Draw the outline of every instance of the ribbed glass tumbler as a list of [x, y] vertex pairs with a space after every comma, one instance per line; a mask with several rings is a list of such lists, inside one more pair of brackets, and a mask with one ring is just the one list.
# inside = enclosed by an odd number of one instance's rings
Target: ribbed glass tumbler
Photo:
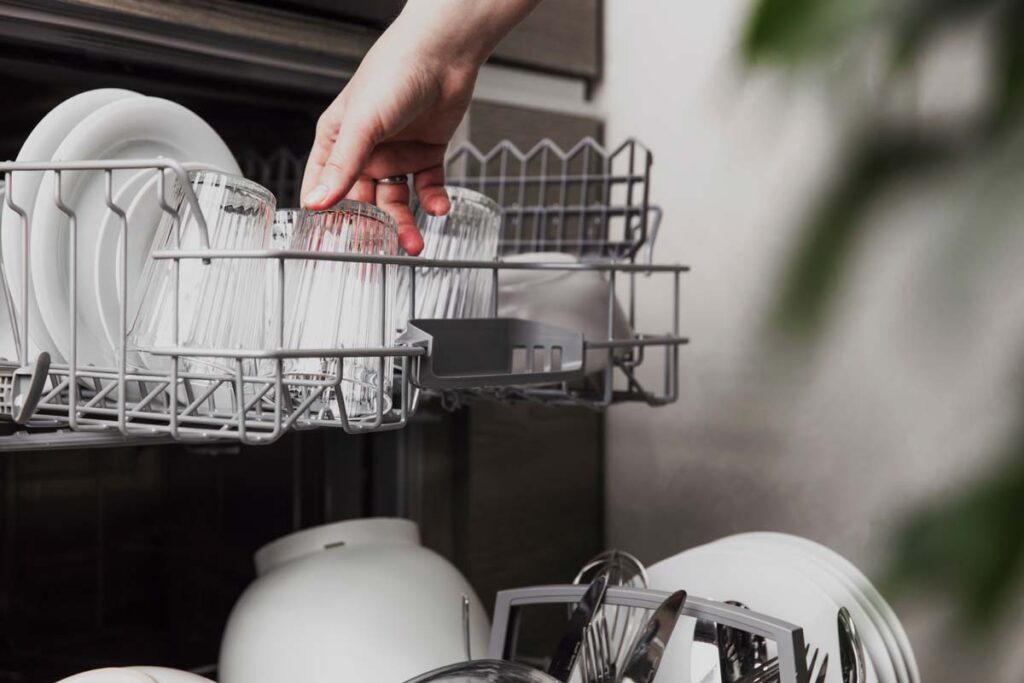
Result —
[[[483, 194], [466, 188], [447, 186], [451, 210], [444, 216], [429, 215], [421, 206], [416, 213], [416, 222], [424, 241], [424, 247], [421, 256], [425, 259], [490, 261], [496, 259], [501, 222], [501, 210], [498, 204]], [[493, 285], [492, 272], [486, 269], [421, 267], [416, 269], [415, 291], [416, 297], [415, 318], [468, 318], [489, 316]], [[401, 267], [399, 277], [397, 311], [399, 329], [404, 331], [410, 314], [409, 299], [411, 295], [410, 269]]]
[[[260, 261], [245, 259], [213, 259], [209, 264], [193, 259], [180, 260], [177, 290], [177, 336], [175, 332], [175, 288], [174, 261], [148, 258], [139, 281], [142, 291], [129, 333], [129, 345], [135, 349], [181, 345], [188, 347], [219, 349], [260, 349], [265, 343], [265, 324], [262, 306], [266, 279]], [[209, 171], [192, 171], [189, 178], [208, 229], [210, 247], [219, 250], [252, 250], [265, 248], [277, 201], [266, 188], [238, 176]], [[175, 230], [173, 217], [165, 213], [154, 237], [153, 248], [193, 250], [203, 247], [191, 203], [185, 202], [184, 190], [175, 186], [173, 205], [180, 217], [180, 229]], [[184, 360], [187, 369], [197, 372], [210, 370], [235, 372], [228, 360], [190, 357]], [[137, 357], [141, 364], [152, 369], [167, 370], [168, 360], [143, 353]]]
[[[396, 266], [358, 261], [311, 260], [298, 261], [295, 277], [288, 276], [285, 327], [289, 347], [296, 350], [377, 348], [393, 346], [395, 325], [394, 312]], [[355, 356], [341, 359], [329, 357], [289, 359], [285, 364], [294, 399], [302, 404], [315, 392], [321, 392], [309, 405], [310, 413], [321, 419], [339, 419], [341, 414], [336, 388], [339, 378], [344, 411], [349, 419], [369, 418], [390, 410], [394, 361], [392, 357]], [[329, 210], [302, 213], [295, 227], [291, 248], [302, 251], [360, 256], [396, 256], [398, 252], [397, 230], [393, 219], [374, 205], [345, 200]]]

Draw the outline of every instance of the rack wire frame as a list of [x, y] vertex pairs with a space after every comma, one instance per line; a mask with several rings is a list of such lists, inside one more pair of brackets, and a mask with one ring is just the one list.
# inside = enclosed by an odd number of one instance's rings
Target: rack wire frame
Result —
[[[804, 656], [805, 641], [802, 627], [761, 613], [710, 599], [687, 595], [681, 614], [697, 620], [697, 628], [720, 625], [762, 637], [775, 643], [779, 662], [779, 681], [786, 683], [809, 683], [809, 674]], [[516, 653], [520, 611], [526, 607], [548, 604], [561, 604], [574, 605], [580, 601], [587, 589], [586, 585], [566, 584], [528, 587], [501, 591], [496, 596], [488, 656], [493, 659], [513, 659]], [[644, 610], [648, 614], [653, 613], [670, 594], [664, 591], [627, 587], [608, 587], [603, 604]]]
[[[424, 392], [410, 382], [412, 364], [427, 352], [421, 347], [393, 345], [391, 331], [381, 326], [377, 347], [341, 349], [291, 349], [284, 344], [285, 266], [289, 261], [310, 260], [359, 262], [385, 265], [379, 285], [384, 293], [396, 281], [389, 269], [408, 268], [410, 284], [410, 319], [415, 308], [417, 273], [425, 269], [488, 269], [493, 280], [491, 310], [497, 316], [500, 275], [507, 270], [598, 270], [607, 276], [609, 313], [616, 304], [616, 282], [629, 282], [629, 318], [635, 330], [635, 278], [639, 275], [667, 277], [671, 280], [675, 312], [670, 333], [616, 339], [609, 323], [607, 340], [585, 340], [586, 349], [605, 349], [609, 359], [606, 369], [580, 387], [567, 384], [537, 386], [481, 387], [444, 397], [450, 404], [481, 397], [559, 405], [585, 405], [598, 408], [620, 401], [639, 400], [656, 406], [674, 401], [678, 395], [678, 349], [688, 341], [680, 335], [679, 306], [680, 275], [688, 269], [684, 266], [624, 263], [611, 261], [571, 263], [509, 263], [501, 261], [458, 261], [278, 250], [210, 250], [206, 227], [183, 165], [171, 159], [121, 161], [0, 162], [0, 176], [7, 182], [6, 206], [19, 217], [18, 225], [2, 225], [1, 230], [21, 229], [23, 236], [21, 295], [17, 319], [11, 322], [18, 338], [18, 364], [29, 366], [31, 317], [28, 296], [31, 279], [31, 231], [48, 227], [31, 225], [30, 212], [16, 203], [13, 188], [24, 173], [54, 173], [54, 203], [68, 219], [70, 350], [65, 363], [51, 363], [48, 384], [39, 403], [33, 425], [131, 437], [162, 436], [181, 441], [233, 440], [249, 444], [270, 443], [292, 429], [334, 428], [353, 433], [401, 429], [415, 413]], [[202, 248], [195, 250], [167, 249], [151, 253], [153, 259], [172, 261], [174, 283], [173, 310], [174, 346], [140, 350], [170, 360], [165, 374], [129, 365], [127, 274], [122, 266], [117, 274], [120, 294], [119, 346], [114, 367], [83, 366], [78, 363], [78, 264], [80, 253], [77, 212], [64, 201], [62, 179], [67, 172], [104, 173], [105, 205], [119, 219], [121, 263], [127, 263], [128, 215], [114, 200], [114, 172], [150, 170], [160, 177], [155, 200], [170, 219], [177, 242], [182, 217], [167, 199], [169, 178], [176, 178], [194, 211]], [[181, 344], [178, 301], [181, 291], [180, 262], [189, 258], [209, 263], [219, 259], [259, 259], [277, 273], [276, 338], [266, 349], [218, 349], [187, 347]], [[340, 398], [345, 358], [377, 359], [376, 415], [350, 419], [340, 399], [337, 414], [324, 414], [313, 405], [332, 391]], [[288, 376], [284, 361], [300, 358], [338, 359], [334, 376], [313, 380]], [[643, 388], [635, 374], [650, 348], [664, 349], [664, 380], [659, 392]], [[189, 358], [218, 358], [230, 371], [201, 373], [182, 363]], [[385, 411], [385, 358], [394, 358], [398, 370], [391, 407]], [[254, 359], [274, 366], [270, 375], [246, 374]], [[625, 378], [621, 389], [615, 389], [615, 374]], [[382, 315], [389, 298], [381, 296]]]
[[653, 155], [641, 143], [631, 138], [614, 148], [607, 148], [591, 137], [586, 137], [566, 151], [546, 138], [525, 152], [509, 141], [502, 141], [486, 153], [469, 143], [456, 147], [448, 156], [446, 163], [446, 183], [476, 190], [490, 197], [502, 208], [503, 217], [498, 253], [561, 252], [589, 258], [633, 259], [649, 239], [649, 188]]

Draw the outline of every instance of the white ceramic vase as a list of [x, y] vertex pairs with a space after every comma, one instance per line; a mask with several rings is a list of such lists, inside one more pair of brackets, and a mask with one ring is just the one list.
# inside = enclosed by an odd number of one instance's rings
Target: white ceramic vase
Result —
[[470, 600], [470, 640], [474, 657], [485, 656], [490, 628], [482, 605], [465, 578], [442, 557], [420, 545], [418, 527], [408, 520], [379, 518], [341, 522], [298, 532], [263, 547], [255, 556], [258, 578], [241, 597], [230, 616], [220, 651], [219, 683], [279, 683], [286, 680], [307, 683], [339, 683], [343, 681], [404, 681], [429, 670], [465, 659], [462, 604], [464, 594]]

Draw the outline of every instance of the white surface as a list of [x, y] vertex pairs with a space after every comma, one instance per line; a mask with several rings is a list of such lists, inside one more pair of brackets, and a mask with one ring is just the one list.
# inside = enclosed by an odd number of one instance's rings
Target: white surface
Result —
[[865, 607], [875, 621], [880, 621], [888, 627], [888, 634], [892, 639], [886, 643], [891, 651], [895, 646], [894, 661], [901, 666], [906, 679], [914, 683], [920, 683], [921, 679], [912, 646], [901, 622], [888, 603], [862, 571], [846, 558], [826, 546], [801, 537], [785, 534], [762, 532], [748, 535], [772, 539], [801, 548], [806, 553], [817, 558], [818, 562], [831, 567], [846, 579], [846, 585], [856, 594], [864, 598]]
[[596, 104], [587, 98], [587, 84], [581, 79], [534, 72], [492, 64], [486, 64], [481, 67], [476, 83], [473, 96], [474, 100], [483, 100], [520, 107], [592, 117], [598, 114]]
[[[112, 102], [127, 98], [141, 98], [139, 94], [127, 90], [103, 89], [85, 92], [68, 99], [53, 109], [39, 122], [25, 141], [17, 157], [17, 161], [49, 161], [65, 138], [77, 124], [97, 109]], [[3, 257], [9, 284], [16, 308], [21, 306], [24, 290], [22, 286], [23, 271], [22, 264], [23, 242], [20, 216], [4, 202], [1, 222], [5, 227], [2, 234]], [[13, 202], [24, 210], [34, 233], [48, 228], [32, 218], [37, 193], [44, 177], [42, 173], [18, 173], [13, 181]], [[43, 322], [34, 289], [29, 286], [29, 336], [40, 349], [50, 352], [53, 361], [60, 363], [63, 359]]]
[[[721, 601], [739, 601], [751, 609], [802, 626], [806, 642], [813, 648], [818, 647], [823, 652], [838, 653], [837, 617], [839, 606], [833, 598], [816, 584], [793, 572], [789, 565], [761, 553], [719, 548], [714, 545], [705, 545], [684, 552], [655, 564], [648, 569], [650, 588], [671, 591], [685, 588], [690, 594]], [[692, 641], [692, 622], [677, 641], [674, 634], [658, 677], [667, 676], [665, 680], [686, 681], [691, 669], [689, 660], [672, 651], [689, 645]], [[828, 669], [827, 683], [842, 683], [839, 668], [832, 655]]]
[[134, 671], [146, 674], [157, 683], [213, 683], [210, 679], [188, 672], [164, 667], [148, 666], [132, 666], [128, 668]]
[[[136, 309], [140, 276], [147, 257], [153, 246], [153, 240], [164, 212], [159, 205], [159, 178], [153, 170], [142, 170], [124, 181], [115, 197], [115, 204], [124, 209], [128, 226], [127, 271], [126, 291], [132, 296], [128, 302], [126, 324], [130, 330], [131, 317]], [[120, 345], [119, 314], [121, 299], [119, 280], [123, 262], [120, 217], [108, 210], [101, 223], [95, 249], [94, 265], [95, 299], [99, 306], [99, 320], [110, 348], [114, 350]], [[203, 169], [228, 172], [207, 164], [188, 162], [183, 164], [187, 171]], [[176, 181], [168, 173], [165, 188], [168, 201], [172, 201]], [[114, 269], [110, 268], [111, 253], [114, 259]]]
[[[892, 637], [888, 626], [879, 614], [877, 621], [864, 606], [866, 599], [860, 591], [844, 582], [800, 546], [796, 545], [781, 535], [762, 535], [754, 533], [737, 535], [716, 541], [715, 546], [757, 553], [763, 553], [789, 565], [794, 573], [799, 574], [816, 583], [824, 590], [842, 607], [846, 607], [849, 611], [865, 649], [868, 683], [908, 683], [909, 679], [898, 648], [890, 651], [886, 636]], [[829, 658], [838, 662], [838, 652]]]
[[[84, 119], [68, 134], [53, 156], [53, 160], [170, 158], [182, 161], [207, 163], [237, 174], [240, 170], [227, 146], [212, 128], [188, 109], [167, 100], [146, 97], [117, 101], [100, 108]], [[62, 188], [63, 201], [77, 212], [79, 256], [78, 364], [109, 365], [114, 358], [100, 323], [101, 304], [95, 297], [97, 272], [115, 269], [114, 253], [107, 254], [105, 263], [97, 264], [90, 248], [99, 241], [100, 224], [106, 211], [104, 173], [91, 172], [67, 175]], [[60, 353], [68, 359], [71, 345], [69, 281], [69, 220], [52, 201], [55, 179], [48, 175], [41, 184], [34, 211], [37, 221], [48, 229], [32, 231], [33, 281], [45, 323]], [[115, 175], [114, 192], [130, 177]]]
[[394, 518], [372, 518], [342, 521], [303, 530], [278, 539], [260, 548], [256, 553], [254, 559], [258, 576], [262, 576], [271, 570], [285, 564], [314, 554], [330, 547], [360, 545], [383, 543], [420, 546], [419, 526], [409, 520]]
[[[608, 280], [602, 273], [594, 271], [505, 270], [500, 273], [498, 305], [498, 316], [521, 318], [580, 332], [588, 341], [603, 341], [608, 339]], [[571, 255], [553, 252], [538, 252], [503, 257], [504, 261], [515, 263], [579, 263], [578, 259]], [[585, 369], [588, 374], [605, 370], [608, 362], [608, 350], [596, 349], [585, 353]], [[613, 331], [616, 338], [631, 338], [632, 334], [625, 314], [617, 300], [613, 316]]]
[[[352, 533], [343, 535], [345, 546], [324, 548], [280, 564], [261, 575], [243, 594], [230, 616], [222, 644], [219, 671], [219, 683], [278, 683], [297, 680], [306, 683], [336, 683], [340, 681], [403, 681], [421, 673], [464, 659], [462, 620], [462, 595], [469, 597], [472, 650], [476, 653], [487, 652], [489, 627], [485, 611], [467, 581], [444, 558], [408, 540], [407, 535], [394, 527], [396, 541], [389, 541], [389, 530], [360, 542], [359, 534], [370, 526], [351, 526]], [[314, 540], [322, 546], [324, 538], [335, 538], [332, 532], [317, 540], [314, 530], [306, 530], [300, 540]]]

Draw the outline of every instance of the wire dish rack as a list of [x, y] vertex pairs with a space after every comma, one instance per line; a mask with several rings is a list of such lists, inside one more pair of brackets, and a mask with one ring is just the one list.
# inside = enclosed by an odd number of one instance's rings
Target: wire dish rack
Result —
[[[650, 258], [660, 214], [647, 200], [652, 155], [632, 139], [610, 152], [588, 138], [567, 152], [546, 141], [524, 154], [506, 142], [485, 154], [468, 145], [453, 152], [448, 163], [450, 182], [482, 191], [502, 206], [501, 255], [496, 261], [459, 261], [279, 250], [216, 250], [208, 248], [205, 223], [183, 165], [171, 159], [0, 163], [0, 172], [7, 185], [6, 206], [18, 218], [0, 229], [23, 231], [19, 298], [11, 323], [17, 339], [17, 361], [1, 367], [0, 414], [25, 426], [107, 433], [118, 438], [161, 436], [183, 441], [234, 440], [249, 444], [270, 443], [292, 429], [333, 428], [353, 433], [399, 429], [407, 423], [425, 396], [439, 396], [448, 406], [480, 398], [602, 408], [624, 400], [666, 405], [678, 397], [678, 351], [688, 340], [680, 334], [679, 293], [685, 266], [652, 264]], [[78, 364], [80, 261], [93, 257], [76, 236], [80, 229], [74, 203], [62, 194], [62, 179], [69, 173], [103, 174], [104, 205], [120, 222], [120, 249], [126, 249], [129, 222], [126, 208], [117, 204], [115, 177], [150, 170], [159, 180], [153, 202], [180, 227], [181, 218], [167, 197], [175, 177], [194, 211], [202, 249], [152, 251], [150, 258], [171, 261], [175, 274], [185, 260], [259, 260], [277, 280], [276, 341], [270, 348], [218, 349], [176, 346], [130, 349], [129, 286], [124, 266], [117, 267], [120, 307], [118, 344], [110, 367]], [[428, 269], [485, 270], [493, 281], [490, 318], [410, 321], [406, 332], [396, 339], [392, 330], [381, 329], [376, 346], [361, 348], [294, 349], [284, 345], [285, 269], [290, 262], [308, 259], [385, 264], [379, 285], [384, 292], [397, 269], [408, 269], [410, 319], [416, 308], [416, 277]], [[30, 210], [16, 203], [14, 190], [23, 175], [54, 174], [54, 204], [68, 220], [70, 354], [60, 362], [32, 352], [29, 330], [42, 323], [30, 317], [31, 231], [52, 229], [51, 225], [32, 225]], [[599, 272], [607, 289], [608, 333], [584, 340], [582, 333], [532, 321], [499, 318], [500, 283], [512, 271]], [[350, 418], [340, 400], [333, 411], [323, 409], [326, 397], [342, 395], [344, 358], [377, 359], [376, 414]], [[635, 315], [637, 276], [664, 279], [672, 297], [672, 317], [657, 334], [637, 331]], [[315, 378], [290, 376], [284, 369], [287, 360], [337, 358], [336, 371]], [[637, 372], [654, 350], [664, 357], [656, 389], [647, 388]], [[555, 251], [578, 257], [571, 260], [507, 261], [505, 255]], [[138, 350], [164, 359], [161, 372], [140, 367], [129, 359]], [[612, 313], [620, 305], [627, 311], [629, 335], [614, 328]], [[197, 371], [190, 359], [216, 359], [215, 369]], [[395, 382], [386, 383], [383, 370], [387, 359], [395, 359]], [[587, 363], [596, 356], [605, 359], [599, 372], [588, 371]], [[287, 168], [277, 175], [282, 184], [295, 182]], [[180, 281], [172, 301], [177, 312]]]

